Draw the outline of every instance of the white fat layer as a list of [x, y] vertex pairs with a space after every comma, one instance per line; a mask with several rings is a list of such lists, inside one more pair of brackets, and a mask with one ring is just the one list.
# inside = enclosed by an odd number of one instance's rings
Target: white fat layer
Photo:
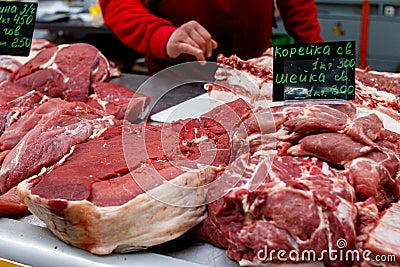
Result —
[[21, 113], [19, 112], [21, 111], [17, 111], [13, 113], [9, 120], [7, 124], [9, 126], [16, 121], [17, 121]]
[[360, 153], [365, 153], [369, 152], [372, 148], [369, 146], [365, 146], [361, 148], [360, 149]]
[[400, 74], [398, 73], [386, 72], [382, 72], [376, 71], [370, 70], [372, 71], [368, 71], [370, 72], [368, 73], [375, 74], [386, 77], [393, 78], [400, 78]]
[[197, 137], [193, 139], [194, 144], [195, 143], [199, 143], [202, 142], [207, 141], [209, 140], [208, 136], [204, 135], [203, 136]]
[[333, 176], [333, 174], [329, 166], [326, 162], [323, 162], [322, 165], [321, 172], [325, 175], [331, 177]]
[[54, 68], [53, 66], [55, 63], [55, 59], [58, 53], [62, 48], [66, 46], [67, 45], [59, 45], [57, 50], [47, 62], [43, 64], [38, 68], [42, 69], [49, 68]]
[[[9, 126], [13, 123], [18, 120], [21, 114], [22, 113], [18, 110], [14, 112], [9, 120], [7, 125]], [[41, 100], [38, 104], [40, 105], [49, 100], [49, 99], [50, 98], [45, 95], [44, 94]], [[34, 90], [31, 91], [26, 94], [31, 94], [31, 95], [36, 91]], [[22, 96], [23, 97], [18, 97], [20, 98], [24, 97]]]
[[95, 97], [97, 102], [102, 108], [105, 112], [106, 109], [106, 105], [110, 103], [108, 102], [110, 101], [102, 100], [96, 95]]
[[[236, 94], [240, 95], [241, 98], [247, 98], [247, 102], [254, 105], [255, 101], [260, 100], [260, 99], [264, 100], [272, 95], [272, 83], [265, 82], [264, 79], [257, 77], [246, 72], [234, 70], [228, 70], [228, 72], [224, 72], [220, 75], [216, 75], [216, 83], [219, 84], [220, 82], [223, 87], [225, 83], [227, 87], [228, 87]], [[227, 78], [219, 80], [224, 74], [225, 74]], [[227, 73], [230, 71], [232, 74]]]
[[[68, 153], [61, 158], [55, 165], [58, 166], [62, 165], [69, 156], [73, 153], [75, 149], [75, 145], [73, 145], [70, 149], [69, 153]], [[54, 165], [51, 168], [52, 170]]]
[[356, 228], [354, 224], [356, 218], [355, 217], [355, 216], [357, 213], [354, 206], [350, 205], [349, 202], [346, 201], [339, 197], [340, 201], [339, 205], [336, 206], [336, 209], [335, 214], [341, 223], [345, 223], [352, 226], [352, 230]]
[[50, 99], [47, 95], [43, 95], [43, 96], [40, 102], [39, 101], [39, 105], [41, 105]]
[[381, 90], [379, 90], [376, 88], [368, 86], [366, 86], [360, 82], [357, 82], [356, 80], [357, 85], [361, 87], [362, 91], [361, 93], [364, 94], [368, 93], [373, 95], [373, 96], [386, 101], [392, 101], [396, 100], [396, 96], [394, 94]]
[[[93, 132], [89, 138], [90, 139], [95, 139], [99, 137], [102, 134], [108, 129], [108, 127], [100, 125], [100, 128], [96, 128], [99, 126], [95, 125], [95, 129], [94, 127]], [[100, 122], [103, 121], [109, 121], [107, 122], [111, 125], [114, 125], [114, 121], [113, 120], [114, 116], [110, 115], [111, 116], [105, 116], [101, 118], [97, 119], [96, 120]]]
[[92, 135], [88, 138], [91, 139], [95, 139], [97, 138], [107, 130], [107, 128], [102, 128], [100, 129], [94, 129]]
[[[108, 78], [110, 66], [108, 59], [99, 51], [98, 54], [99, 57], [103, 58], [105, 63], [106, 63], [106, 70], [103, 75], [100, 79], [102, 81], [106, 80]], [[91, 74], [93, 75], [98, 73], [97, 72], [99, 71], [99, 66], [98, 64], [94, 70], [93, 70]]]

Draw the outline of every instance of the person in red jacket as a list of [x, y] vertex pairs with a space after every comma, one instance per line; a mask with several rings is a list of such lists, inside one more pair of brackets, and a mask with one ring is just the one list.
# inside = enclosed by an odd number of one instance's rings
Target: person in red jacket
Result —
[[[109, 27], [122, 42], [138, 52], [146, 55], [146, 63], [150, 74], [154, 74], [160, 70], [178, 63], [191, 60], [206, 61], [213, 61], [220, 52], [226, 56], [235, 54], [244, 60], [260, 56], [272, 45], [270, 41], [274, 19], [274, 0], [117, 0], [99, 0], [105, 24]], [[317, 10], [314, 0], [275, 0], [286, 30], [296, 42], [318, 42], [323, 41], [320, 35], [320, 27], [317, 17]]]

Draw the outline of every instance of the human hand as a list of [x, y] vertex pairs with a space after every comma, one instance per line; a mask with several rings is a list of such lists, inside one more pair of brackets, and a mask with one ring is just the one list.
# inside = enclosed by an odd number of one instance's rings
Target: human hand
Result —
[[205, 61], [205, 57], [212, 57], [212, 50], [217, 47], [217, 42], [213, 40], [211, 34], [201, 25], [195, 21], [189, 21], [178, 28], [173, 32], [167, 43], [166, 47], [166, 51], [167, 55], [171, 58], [175, 58], [182, 54], [189, 54], [195, 56], [198, 61], [203, 62]]

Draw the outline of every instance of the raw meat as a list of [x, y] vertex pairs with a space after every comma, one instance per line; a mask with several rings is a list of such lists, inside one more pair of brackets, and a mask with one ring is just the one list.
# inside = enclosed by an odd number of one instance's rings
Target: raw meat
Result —
[[47, 115], [48, 118], [50, 118], [51, 114], [60, 108], [61, 104], [62, 106], [68, 103], [60, 99], [49, 99], [44, 103], [40, 105], [36, 108], [32, 109], [27, 112], [14, 123], [9, 126], [3, 133], [0, 137], [0, 150], [8, 150], [13, 148], [22, 138], [22, 137], [32, 129], [33, 129], [43, 116]]
[[19, 195], [26, 203], [30, 211], [40, 218], [55, 235], [66, 242], [96, 254], [107, 254], [113, 251], [124, 252], [142, 249], [162, 243], [180, 236], [206, 218], [205, 202], [207, 189], [218, 173], [230, 160], [230, 133], [251, 110], [242, 99], [223, 105], [196, 119], [180, 120], [167, 125], [154, 126], [144, 123], [134, 125], [126, 121], [123, 126], [108, 129], [93, 139], [71, 146], [69, 153], [53, 166], [47, 164], [47, 168], [40, 174], [18, 184]]
[[68, 108], [70, 109], [64, 109], [57, 113], [58, 116], [47, 118], [46, 117], [40, 122], [20, 140], [16, 146], [8, 153], [4, 160], [0, 170], [0, 188], [3, 193], [15, 186], [23, 180], [38, 173], [43, 167], [47, 167], [52, 165], [70, 152], [71, 147], [78, 143], [85, 142], [92, 136], [104, 130], [118, 125], [118, 122], [109, 117], [101, 117], [89, 108], [81, 107], [86, 104], [77, 102]]
[[356, 75], [356, 79], [360, 82], [365, 86], [372, 88], [379, 88], [379, 90], [387, 92], [393, 94], [398, 97], [400, 96], [400, 74], [396, 73], [380, 72], [373, 71], [368, 69], [366, 70], [357, 69]]
[[365, 241], [367, 240], [370, 233], [376, 226], [379, 220], [379, 212], [377, 207], [373, 198], [369, 198], [363, 202], [359, 202], [355, 203], [358, 211], [357, 224], [357, 235], [356, 239], [357, 243], [357, 248], [361, 250], [363, 249]]
[[38, 106], [42, 103], [46, 101], [48, 98], [40, 93], [35, 91], [31, 91], [15, 99], [0, 107], [0, 135], [3, 134], [4, 130], [14, 123], [21, 116], [30, 110]]
[[[219, 178], [230, 181], [216, 187], [212, 186], [208, 197], [217, 200], [208, 205], [210, 219], [229, 242], [227, 253], [228, 257], [237, 261], [242, 265], [253, 264], [265, 264], [273, 262], [279, 262], [274, 253], [273, 258], [265, 257], [265, 248], [276, 251], [283, 250], [288, 254], [292, 251], [297, 251], [299, 256], [304, 250], [312, 250], [316, 253], [317, 257], [330, 264], [344, 266], [345, 262], [331, 262], [322, 251], [328, 248], [337, 249], [337, 241], [344, 238], [347, 242], [347, 250], [355, 249], [356, 228], [355, 227], [357, 211], [353, 203], [354, 199], [354, 189], [348, 181], [348, 172], [334, 170], [325, 163], [315, 158], [304, 158], [288, 156], [280, 157], [272, 154], [256, 153], [248, 159], [244, 154], [232, 163]], [[297, 259], [298, 263], [308, 259]], [[297, 260], [287, 260], [292, 263]], [[218, 199], [215, 195], [223, 196]], [[221, 189], [221, 185], [228, 185]]]
[[[333, 260], [323, 251], [341, 249], [345, 252], [370, 250], [377, 254], [400, 254], [396, 241], [392, 242], [382, 234], [382, 229], [390, 227], [396, 239], [398, 227], [386, 223], [398, 220], [398, 200], [400, 196], [400, 131], [395, 131], [399, 121], [397, 91], [398, 76], [371, 76], [371, 72], [357, 76], [356, 100], [344, 105], [303, 104], [299, 105], [264, 107], [271, 96], [272, 74], [270, 66], [260, 66], [262, 60], [243, 61], [236, 57], [225, 58], [221, 56], [215, 84], [207, 86], [211, 96], [235, 101], [218, 107], [198, 118], [177, 121], [167, 125], [131, 124], [125, 121], [123, 127], [101, 126], [96, 134], [68, 143], [57, 157], [39, 158], [26, 164], [22, 162], [23, 169], [33, 169], [18, 186], [18, 193], [32, 212], [44, 221], [53, 233], [66, 242], [98, 254], [136, 250], [162, 243], [177, 237], [205, 219], [205, 203], [209, 203], [207, 208], [209, 216], [196, 230], [199, 237], [221, 247], [227, 247], [227, 256], [243, 265], [281, 263], [277, 257], [268, 258], [264, 249], [300, 253], [313, 250], [326, 266], [357, 265], [357, 261]], [[123, 118], [131, 92], [108, 87], [107, 83], [90, 81], [89, 103], [101, 111]], [[20, 141], [31, 140], [31, 146], [46, 147], [46, 141], [58, 137], [57, 133], [47, 130], [35, 137], [36, 126]], [[13, 174], [5, 169], [3, 190], [9, 190], [20, 175], [18, 166]], [[11, 158], [15, 158], [18, 145], [6, 157], [3, 166], [12, 165]], [[115, 98], [109, 101], [105, 92], [125, 99], [122, 107]], [[365, 82], [364, 75], [379, 79], [378, 83]], [[290, 263], [304, 263], [312, 259], [291, 259]], [[52, 60], [44, 52], [41, 56], [44, 63]], [[140, 97], [140, 111], [147, 100]], [[73, 90], [69, 99], [74, 99], [79, 93]], [[346, 247], [339, 247], [341, 239], [346, 241]], [[53, 69], [46, 69], [48, 75], [53, 75]], [[101, 77], [98, 72], [87, 77]], [[375, 88], [384, 84], [388, 89]], [[63, 70], [71, 76], [77, 73]], [[63, 137], [60, 146], [69, 139]]]
[[272, 99], [272, 69], [268, 67], [261, 67], [249, 61], [242, 60], [235, 55], [228, 58], [220, 54], [217, 59], [218, 68], [215, 75], [215, 82], [212, 84], [207, 84], [205, 87], [210, 97], [224, 102], [229, 102], [238, 98], [242, 98], [252, 105], [267, 107], [266, 101]]
[[22, 66], [22, 62], [21, 64], [18, 60], [11, 56], [0, 56], [0, 82], [6, 81], [9, 80], [12, 75], [12, 73], [16, 71], [18, 68]]
[[344, 165], [352, 160], [367, 154], [373, 150], [373, 148], [360, 143], [355, 141], [345, 134], [337, 133], [322, 133], [324, 134], [310, 135], [305, 137], [300, 140], [298, 145], [291, 147], [288, 151], [288, 153], [293, 155], [300, 156], [316, 156], [327, 161], [335, 164]]
[[399, 187], [396, 183], [396, 173], [398, 172], [399, 160], [394, 154], [385, 153], [374, 151], [362, 157], [357, 158], [350, 162], [347, 167], [350, 171], [351, 175], [357, 195], [357, 201], [365, 201], [370, 198], [373, 198], [376, 205], [380, 210], [386, 209], [389, 204], [398, 199], [400, 195], [398, 191]]
[[0, 216], [15, 214], [25, 213], [28, 212], [28, 208], [23, 201], [19, 198], [17, 194], [16, 187], [14, 187], [4, 194], [0, 195]]
[[[382, 256], [386, 256], [387, 262], [389, 264], [393, 264], [393, 266], [398, 266], [400, 263], [400, 253], [399, 249], [400, 231], [400, 203], [393, 203], [391, 207], [386, 210], [378, 222], [377, 227], [371, 231], [368, 238], [364, 246], [364, 249], [372, 251], [372, 255], [369, 255], [371, 260], [378, 259], [383, 259]], [[380, 258], [377, 257], [378, 254]]]
[[[14, 147], [24, 135], [28, 132], [44, 117], [50, 120], [54, 113], [62, 109], [72, 109], [80, 107], [81, 109], [92, 110], [91, 112], [101, 116], [111, 115], [120, 120], [127, 119], [134, 121], [143, 119], [147, 114], [150, 97], [140, 94], [121, 86], [109, 83], [103, 82], [94, 84], [94, 88], [96, 92], [89, 97], [88, 106], [81, 103], [73, 102], [69, 103], [58, 98], [49, 98], [36, 91], [32, 91], [19, 98], [9, 102], [3, 106], [0, 106], [0, 134], [0, 149], [4, 150], [8, 150]], [[9, 82], [5, 82], [11, 86], [4, 84], [5, 88], [20, 89], [20, 87], [14, 86]], [[17, 90], [13, 90], [14, 94], [23, 93]], [[72, 113], [68, 116], [75, 116]]]
[[[396, 90], [399, 77], [394, 75], [386, 81], [389, 90], [385, 89], [368, 88], [358, 80], [357, 95], [362, 96], [347, 104], [327, 105], [312, 104], [308, 105], [301, 104], [282, 106], [253, 110], [254, 114], [243, 121], [244, 129], [233, 133], [233, 149], [236, 159], [222, 175], [221, 188], [213, 187], [208, 196], [213, 203], [209, 204], [209, 220], [197, 228], [199, 237], [218, 246], [228, 245], [228, 256], [245, 266], [254, 264], [281, 263], [276, 258], [261, 262], [257, 255], [263, 248], [262, 244], [267, 245], [268, 250], [291, 249], [298, 249], [302, 246], [291, 247], [296, 239], [284, 232], [288, 227], [281, 227], [273, 233], [274, 229], [278, 224], [264, 213], [264, 217], [268, 222], [259, 222], [259, 215], [254, 209], [268, 210], [273, 214], [278, 211], [270, 211], [271, 200], [270, 191], [275, 194], [272, 188], [276, 188], [276, 194], [286, 194], [288, 189], [276, 180], [294, 177], [292, 172], [302, 176], [288, 184], [299, 190], [311, 190], [298, 182], [308, 173], [303, 170], [297, 170], [298, 166], [287, 165], [280, 179], [273, 179], [278, 185], [266, 183], [262, 180], [277, 174], [268, 168], [274, 168], [275, 160], [288, 157], [291, 161], [302, 162], [295, 164], [303, 167], [305, 159], [315, 157], [329, 167], [321, 169], [339, 172], [329, 176], [339, 178], [345, 182], [334, 188], [347, 188], [353, 197], [345, 197], [347, 209], [339, 209], [330, 219], [335, 216], [353, 218], [340, 232], [352, 233], [352, 236], [342, 236], [347, 241], [352, 241], [346, 248], [350, 250], [356, 248], [362, 251], [370, 230], [376, 226], [379, 211], [383, 211], [400, 197], [399, 181], [400, 173], [400, 129]], [[290, 222], [314, 222], [304, 212], [294, 219], [291, 214], [298, 204], [303, 202], [299, 201], [287, 203], [287, 211], [281, 216]], [[248, 97], [254, 87], [243, 87], [233, 91], [253, 106], [264, 106]], [[218, 94], [209, 91], [211, 98], [224, 101], [232, 97], [231, 91], [210, 87], [217, 90]], [[277, 155], [273, 161], [264, 159], [266, 163], [258, 165], [253, 162], [255, 155], [272, 152]], [[322, 239], [315, 243], [309, 242], [312, 249], [328, 248]], [[342, 266], [353, 262], [335, 262], [325, 259], [325, 264]], [[226, 79], [224, 86], [233, 88], [237, 85], [236, 81]], [[241, 186], [241, 177], [247, 178], [251, 181]], [[368, 92], [377, 92], [368, 100]], [[222, 71], [215, 78], [218, 85]], [[390, 77], [386, 74], [378, 77], [382, 79]], [[234, 66], [238, 72], [241, 65]], [[225, 195], [221, 200], [215, 197]], [[289, 195], [280, 200], [290, 199]], [[300, 233], [308, 233], [304, 228]], [[339, 193], [332, 189], [331, 194]], [[235, 73], [230, 68], [229, 73]], [[320, 187], [315, 192], [321, 192]]]
[[12, 81], [21, 86], [39, 91], [51, 97], [59, 97], [71, 101], [81, 101], [86, 102], [88, 97], [91, 83], [108, 80], [111, 76], [110, 71], [110, 65], [107, 59], [101, 53], [98, 49], [91, 45], [83, 43], [74, 43], [76, 44], [61, 45], [44, 49], [40, 51], [37, 55], [14, 72], [11, 78]]
[[[141, 249], [173, 239], [182, 234], [205, 218], [205, 208], [203, 204], [205, 199], [204, 189], [196, 190], [191, 190], [191, 194], [185, 193], [181, 186], [190, 186], [197, 187], [209, 182], [213, 179], [218, 169], [213, 167], [185, 172], [173, 166], [167, 160], [156, 160], [151, 164], [144, 153], [133, 153], [147, 163], [135, 164], [133, 172], [129, 173], [124, 156], [121, 136], [115, 136], [107, 140], [97, 139], [76, 146], [72, 154], [58, 167], [48, 173], [33, 179], [33, 184], [26, 183], [26, 186], [33, 186], [30, 192], [25, 191], [24, 184], [20, 184], [21, 190], [31, 211], [44, 221], [48, 223], [48, 227], [61, 239], [71, 244], [98, 254], [107, 254], [113, 251], [124, 252]], [[147, 195], [135, 182], [139, 179], [145, 179], [147, 183]], [[176, 206], [161, 202], [148, 194], [152, 194], [175, 202]], [[172, 186], [168, 183], [160, 184], [151, 184], [151, 176], [156, 182], [160, 179], [170, 180], [176, 186]], [[134, 127], [131, 132], [136, 135], [141, 135]], [[165, 194], [160, 196], [160, 192], [165, 192]]]
[[105, 112], [106, 114], [115, 116], [118, 119], [126, 119], [132, 121], [144, 119], [148, 112], [150, 101], [150, 97], [136, 92], [120, 85], [106, 82], [98, 82], [91, 85], [92, 90], [94, 93], [90, 95], [87, 104]]
[[287, 141], [295, 141], [302, 137], [316, 133], [327, 132], [339, 132], [345, 129], [350, 119], [349, 115], [337, 109], [333, 106], [321, 105], [308, 105], [304, 106], [300, 105], [298, 106], [294, 106], [271, 108], [274, 113], [280, 113], [286, 118], [279, 130], [279, 139]]
[[9, 102], [15, 99], [24, 95], [28, 92], [25, 88], [19, 86], [9, 81], [4, 81], [0, 83], [0, 108], [5, 105]]
[[[48, 200], [32, 194], [29, 189], [30, 184], [22, 182], [19, 186], [19, 193], [31, 211], [44, 221], [52, 232], [63, 241], [96, 254], [108, 254], [113, 251], [120, 252], [128, 252], [134, 250], [139, 250], [171, 240], [181, 235], [204, 219], [206, 215], [204, 206], [205, 194], [200, 188], [198, 192], [192, 190], [191, 194], [186, 194], [184, 190], [180, 190], [182, 186], [198, 187], [212, 180], [214, 173], [212, 167], [198, 171], [187, 172], [171, 178], [170, 182], [177, 186], [171, 186], [169, 182], [159, 186], [147, 192], [152, 195], [141, 193], [138, 187], [134, 185], [133, 178], [129, 175], [106, 182], [111, 188], [106, 189], [119, 190], [123, 189], [125, 193], [129, 195], [129, 200], [123, 204], [115, 206], [97, 206], [86, 200], [80, 201]], [[168, 205], [150, 196], [155, 195], [167, 199], [175, 200], [179, 206]], [[142, 170], [137, 170], [143, 175], [149, 175]], [[104, 198], [94, 201], [108, 201]], [[189, 208], [184, 206], [190, 204]], [[104, 197], [109, 197], [108, 193]]]

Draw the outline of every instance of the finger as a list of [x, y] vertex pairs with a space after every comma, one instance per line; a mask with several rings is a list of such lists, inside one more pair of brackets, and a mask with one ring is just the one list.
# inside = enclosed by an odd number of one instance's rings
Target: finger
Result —
[[187, 37], [180, 41], [180, 43], [187, 43], [187, 44], [196, 48], [201, 49], [201, 47], [189, 36], [187, 36]]
[[212, 44], [212, 49], [216, 49], [218, 47], [218, 43], [213, 39], [211, 40]]
[[182, 43], [178, 44], [178, 46], [179, 50], [183, 53], [189, 54], [195, 56], [197, 60], [201, 62], [205, 62], [205, 58], [204, 55], [203, 50], [200, 49], [192, 46], [186, 43]]
[[196, 43], [203, 52], [205, 55], [207, 51], [207, 40], [202, 36], [194, 29], [191, 29], [188, 34], [189, 34], [190, 38]]
[[198, 33], [205, 41], [205, 51], [204, 49], [205, 54], [207, 57], [211, 57], [212, 56], [213, 44], [213, 40], [211, 34], [203, 27], [199, 24], [197, 24], [195, 28]]

